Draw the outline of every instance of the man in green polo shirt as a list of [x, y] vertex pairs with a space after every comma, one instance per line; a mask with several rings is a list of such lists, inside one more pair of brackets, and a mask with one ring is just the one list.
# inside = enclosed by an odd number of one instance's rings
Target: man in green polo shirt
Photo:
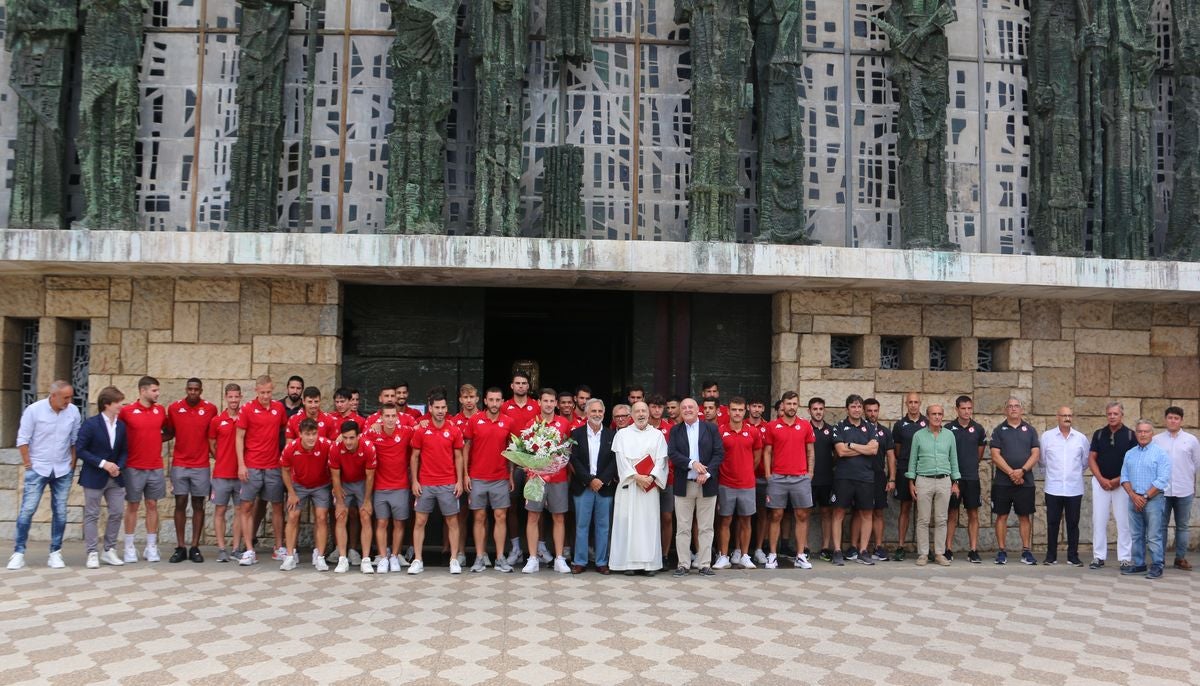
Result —
[[929, 426], [918, 431], [913, 435], [906, 478], [910, 481], [911, 495], [917, 503], [917, 515], [915, 537], [918, 550], [916, 565], [921, 566], [927, 564], [929, 549], [929, 528], [931, 513], [934, 518], [935, 526], [934, 538], [935, 554], [934, 561], [941, 566], [947, 566], [951, 564], [944, 554], [944, 544], [946, 537], [948, 505], [951, 494], [958, 496], [960, 474], [957, 455], [956, 440], [951, 432], [943, 429], [944, 408], [934, 403], [927, 408]]

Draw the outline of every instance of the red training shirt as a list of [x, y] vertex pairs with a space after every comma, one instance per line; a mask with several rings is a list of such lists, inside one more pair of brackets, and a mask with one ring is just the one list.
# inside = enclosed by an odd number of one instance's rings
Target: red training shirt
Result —
[[527, 396], [525, 405], [517, 405], [513, 399], [505, 400], [500, 409], [500, 413], [511, 417], [520, 424], [540, 415], [540, 404], [530, 396]]
[[283, 404], [277, 401], [271, 401], [270, 406], [266, 408], [256, 399], [240, 409], [237, 425], [239, 429], [245, 430], [243, 458], [247, 469], [275, 469], [279, 467], [279, 430], [286, 426], [287, 418]]
[[418, 481], [423, 486], [453, 485], [457, 483], [457, 477], [454, 450], [463, 448], [464, 443], [462, 431], [447, 420], [439, 427], [432, 421], [423, 429], [417, 427], [412, 443], [412, 449], [420, 451], [419, 462]]
[[767, 427], [766, 445], [772, 446], [771, 473], [791, 476], [808, 475], [807, 445], [815, 442], [815, 436], [808, 421], [797, 417], [792, 425], [788, 425], [780, 418], [771, 421]]
[[350, 452], [342, 442], [334, 443], [329, 453], [329, 468], [339, 470], [342, 483], [353, 483], [365, 481], [367, 470], [374, 471], [377, 467], [377, 459], [375, 447], [368, 440], [360, 440], [356, 450]]
[[163, 429], [171, 426], [170, 416], [160, 404], [155, 404], [148, 408], [144, 406], [138, 400], [121, 408], [119, 417], [125, 424], [126, 428], [128, 452], [126, 467], [147, 470], [163, 469], [164, 465], [162, 453], [163, 440], [162, 435]]
[[212, 473], [213, 478], [238, 479], [238, 466], [235, 443], [237, 418], [231, 415], [226, 409], [212, 419], [209, 426], [208, 437], [216, 440], [216, 450]]
[[210, 464], [208, 438], [208, 430], [212, 420], [218, 413], [216, 406], [202, 399], [194, 408], [182, 398], [169, 406], [167, 412], [175, 431], [172, 459], [172, 466], [187, 468], [208, 468]]
[[[558, 432], [561, 441], [565, 441], [570, 436], [570, 429], [569, 422], [561, 416], [555, 415], [547, 424], [554, 427]], [[555, 483], [566, 482], [568, 479], [568, 469], [564, 468], [555, 474], [544, 479], [545, 483]], [[523, 431], [541, 420], [540, 412], [529, 420], [521, 427], [520, 431]]]
[[371, 431], [364, 435], [363, 440], [369, 441], [376, 451], [376, 468], [374, 487], [376, 491], [405, 489], [409, 489], [409, 459], [414, 429], [408, 425], [398, 425], [390, 436], [382, 432], [382, 427], [379, 432]]
[[315, 444], [311, 450], [304, 450], [300, 439], [293, 440], [284, 448], [280, 461], [280, 466], [289, 469], [292, 480], [295, 484], [309, 489], [327, 486], [331, 483], [331, 476], [329, 462], [330, 449], [332, 444], [323, 437], [318, 436]]
[[464, 436], [471, 444], [467, 459], [467, 471], [469, 478], [487, 481], [505, 480], [509, 478], [508, 460], [501, 453], [508, 448], [509, 439], [516, 427], [516, 422], [511, 417], [500, 413], [495, 421], [489, 419], [486, 412], [480, 412], [473, 415], [464, 427]]
[[754, 451], [762, 448], [763, 442], [762, 435], [758, 428], [743, 423], [740, 429], [736, 432], [728, 425], [721, 426], [720, 430], [725, 456], [720, 465], [719, 474], [719, 483], [729, 488], [740, 489], [755, 488]]

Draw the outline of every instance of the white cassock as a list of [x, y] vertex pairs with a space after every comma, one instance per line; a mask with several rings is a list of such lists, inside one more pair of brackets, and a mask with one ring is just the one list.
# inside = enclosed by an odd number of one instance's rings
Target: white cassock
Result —
[[[659, 510], [660, 494], [658, 489], [665, 488], [667, 473], [667, 447], [661, 431], [650, 426], [641, 431], [634, 424], [618, 431], [611, 446], [615, 454], [619, 480], [615, 496], [611, 544], [609, 560], [610, 568], [617, 571], [632, 570], [657, 570], [662, 568], [661, 532]], [[656, 464], [652, 472], [657, 488], [646, 491], [636, 483], [636, 465], [647, 455], [651, 456]]]

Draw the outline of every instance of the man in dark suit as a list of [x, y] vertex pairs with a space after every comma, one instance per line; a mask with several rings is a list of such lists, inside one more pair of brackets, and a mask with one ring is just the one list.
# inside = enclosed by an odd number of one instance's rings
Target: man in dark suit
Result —
[[685, 398], [680, 405], [682, 421], [671, 429], [668, 444], [668, 456], [675, 472], [676, 553], [679, 561], [674, 577], [688, 574], [693, 518], [697, 524], [698, 534], [696, 563], [702, 575], [711, 576], [712, 547], [718, 485], [719, 466], [725, 455], [717, 425], [699, 419], [699, 407], [693, 398]]
[[[79, 483], [85, 489], [83, 524], [88, 569], [98, 568], [101, 561], [109, 565], [120, 566], [124, 563], [115, 550], [118, 534], [123, 520], [125, 491], [122, 473], [128, 455], [124, 422], [118, 418], [124, 396], [117, 388], [110, 386], [99, 391], [97, 402], [99, 413], [85, 420], [81, 425], [76, 444], [76, 452], [80, 462]], [[108, 515], [105, 530], [103, 556], [98, 553], [98, 523], [102, 498], [107, 503]]]
[[569, 488], [574, 500], [576, 519], [576, 538], [571, 570], [573, 574], [582, 573], [588, 564], [589, 533], [595, 532], [595, 566], [601, 574], [608, 574], [609, 536], [617, 473], [612, 446], [615, 431], [603, 423], [605, 408], [603, 401], [593, 398], [587, 402], [585, 412], [588, 422], [570, 433], [575, 442], [570, 457], [571, 479]]

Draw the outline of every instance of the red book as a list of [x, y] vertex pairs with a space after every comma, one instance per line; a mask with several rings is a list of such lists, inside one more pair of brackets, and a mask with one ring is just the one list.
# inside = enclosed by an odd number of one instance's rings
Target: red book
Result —
[[[648, 453], [643, 459], [636, 464], [635, 469], [639, 475], [651, 475], [655, 467], [655, 461]], [[656, 487], [656, 484], [652, 483], [649, 487], [645, 487], [644, 491], [649, 491]]]

